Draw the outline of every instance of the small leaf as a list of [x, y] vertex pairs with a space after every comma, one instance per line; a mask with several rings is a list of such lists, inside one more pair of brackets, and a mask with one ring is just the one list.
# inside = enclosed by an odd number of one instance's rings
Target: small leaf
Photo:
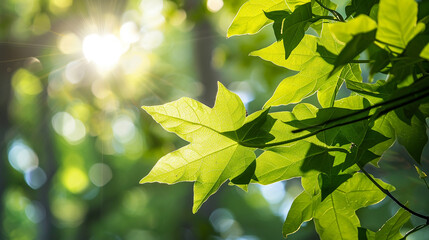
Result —
[[312, 17], [312, 12], [311, 3], [307, 3], [297, 7], [294, 12], [285, 18], [283, 26], [283, 42], [285, 50], [285, 59], [288, 59], [293, 50], [296, 48], [304, 36], [307, 29], [309, 25], [309, 21]]
[[258, 180], [254, 175], [256, 167], [256, 160], [249, 165], [243, 173], [236, 177], [232, 179], [231, 180], [232, 183], [238, 185], [245, 185], [249, 184], [252, 179]]
[[265, 48], [250, 53], [251, 56], [258, 56], [264, 60], [269, 61], [275, 64], [289, 69], [295, 71], [299, 71], [304, 68], [309, 61], [313, 58], [318, 55], [316, 51], [317, 47], [317, 38], [313, 36], [309, 35], [305, 35], [298, 46], [292, 51], [288, 59], [285, 59], [285, 52], [283, 44], [283, 40], [276, 42], [269, 46]]
[[238, 35], [249, 34], [254, 34], [258, 32], [262, 28], [268, 24], [272, 22], [272, 21], [266, 18], [264, 12], [269, 12], [279, 10], [283, 10], [287, 8], [284, 0], [250, 0], [242, 5], [230, 26], [227, 32], [227, 37]]
[[414, 165], [416, 170], [418, 174], [421, 179], [427, 178], [427, 174], [423, 171], [416, 165]]
[[347, 17], [352, 16], [350, 15], [358, 16], [362, 14], [369, 15], [372, 7], [377, 3], [380, 1], [378, 0], [352, 0], [348, 6], [346, 6], [345, 10]]
[[428, 61], [429, 59], [429, 43], [427, 44], [426, 44], [422, 51], [421, 50], [420, 57], [427, 59]]
[[327, 197], [334, 191], [343, 183], [347, 181], [348, 179], [352, 177], [352, 175], [348, 174], [331, 174], [329, 175], [324, 173], [320, 173], [322, 174], [319, 174], [319, 186], [321, 190], [321, 201], [322, 201]]
[[286, 11], [274, 11], [270, 12], [265, 12], [266, 17], [274, 21], [273, 26], [273, 28], [277, 41], [280, 41], [282, 38], [282, 27], [284, 19], [290, 14], [290, 13]]
[[336, 39], [344, 43], [346, 43], [352, 40], [353, 36], [363, 33], [371, 32], [377, 28], [376, 22], [366, 15], [359, 15], [359, 16], [349, 21], [345, 22], [339, 22], [328, 25], [332, 33]]
[[[271, 120], [271, 117], [268, 116], [269, 108], [262, 110], [252, 114], [246, 118], [246, 121], [243, 126], [238, 129], [234, 131], [222, 132], [221, 134], [245, 146], [250, 144], [257, 145], [262, 145], [274, 139], [274, 136], [269, 133], [271, 126], [267, 126], [271, 123], [274, 124], [274, 120]], [[261, 128], [264, 124], [268, 129]]]
[[383, 49], [379, 49], [375, 55], [373, 57], [374, 62], [371, 65], [370, 75], [372, 76], [377, 73], [381, 71], [386, 67], [388, 66], [391, 60], [390, 59], [390, 54], [386, 51]]
[[343, 49], [339, 54], [335, 61], [334, 65], [334, 69], [331, 71], [331, 75], [335, 73], [335, 72], [339, 70], [339, 68], [348, 63], [349, 63], [363, 51], [366, 49], [374, 42], [375, 38], [376, 31], [374, 29], [373, 31], [365, 33], [361, 33], [354, 36], [353, 37], [351, 41], [347, 42], [346, 46]]

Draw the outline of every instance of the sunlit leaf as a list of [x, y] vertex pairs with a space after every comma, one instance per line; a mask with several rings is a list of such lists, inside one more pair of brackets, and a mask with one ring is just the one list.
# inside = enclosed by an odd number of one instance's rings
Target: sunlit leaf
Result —
[[215, 105], [212, 109], [194, 100], [187, 98], [183, 98], [173, 102], [158, 106], [143, 107], [152, 117], [168, 131], [174, 132], [182, 138], [192, 143], [162, 157], [147, 176], [142, 179], [140, 183], [158, 182], [171, 184], [186, 181], [194, 181], [194, 204], [193, 211], [196, 212], [201, 206], [227, 179], [236, 177], [240, 174], [251, 164], [255, 157], [252, 149], [244, 147], [229, 138], [224, 136], [221, 132], [237, 130], [245, 123], [245, 112], [244, 105], [237, 96], [219, 84], [219, 89]]
[[365, 15], [359, 15], [359, 16], [346, 22], [339, 22], [327, 25], [332, 33], [336, 39], [344, 43], [349, 42], [355, 35], [363, 33], [371, 32], [377, 28], [376, 22], [369, 17]]
[[345, 65], [350, 62], [354, 59], [362, 52], [366, 49], [374, 42], [375, 38], [376, 31], [374, 29], [373, 31], [364, 33], [360, 33], [353, 36], [351, 40], [347, 42], [345, 47], [343, 49], [338, 55], [334, 63], [334, 68], [332, 71], [332, 73], [336, 72], [340, 67]]
[[[329, 74], [333, 69], [333, 64], [335, 60], [335, 55], [339, 53], [344, 46], [337, 40], [333, 37], [328, 28], [323, 28], [322, 34], [321, 38], [305, 37], [305, 42], [302, 42], [291, 55], [290, 60], [280, 61], [277, 55], [270, 53], [272, 47], [265, 51], [263, 50], [257, 54], [263, 58], [277, 64], [296, 69], [298, 68], [298, 63], [303, 62], [304, 64], [299, 73], [291, 77], [284, 79], [279, 85], [271, 98], [266, 103], [264, 107], [283, 105], [300, 102], [304, 98], [318, 91], [318, 100], [323, 107], [333, 106], [336, 95], [342, 84], [346, 79], [359, 82], [362, 81], [359, 65], [355, 64], [347, 64], [339, 71], [331, 76]], [[314, 45], [318, 46], [316, 52], [314, 52]], [[314, 54], [311, 59], [310, 54]]]
[[[325, 200], [321, 201], [321, 192], [318, 187], [317, 176], [302, 179], [302, 183], [305, 191], [296, 198], [297, 203], [294, 201], [286, 219], [283, 229], [284, 237], [296, 231], [303, 222], [313, 218], [318, 233], [321, 239], [358, 239], [358, 229], [360, 222], [355, 212], [360, 208], [368, 206], [379, 202], [385, 198], [385, 194], [380, 191], [363, 173], [356, 173], [328, 196]], [[375, 180], [383, 187], [391, 191], [395, 190], [393, 187], [378, 180]], [[302, 207], [305, 211], [299, 215]], [[298, 214], [297, 217], [291, 214]], [[296, 209], [298, 206], [300, 209]], [[305, 194], [308, 196], [303, 196]]]
[[258, 32], [262, 28], [268, 24], [272, 22], [272, 20], [270, 20], [265, 16], [264, 12], [268, 12], [280, 10], [284, 10], [287, 8], [284, 0], [250, 0], [243, 4], [235, 17], [229, 28], [228, 27], [227, 38], [236, 35], [249, 34], [253, 34]]
[[429, 60], [429, 43], [428, 44], [427, 43], [421, 52], [420, 55], [421, 57]]
[[385, 43], [394, 50], [401, 52], [413, 37], [424, 28], [424, 24], [417, 24], [417, 2], [413, 0], [380, 0], [378, 15], [378, 28], [376, 38], [380, 41]]
[[369, 15], [372, 7], [377, 3], [380, 1], [378, 0], [351, 0], [349, 5], [347, 7], [346, 5], [345, 11], [348, 17], [352, 15], [358, 16], [362, 14]]
[[291, 53], [300, 42], [304, 36], [305, 32], [309, 26], [309, 22], [312, 18], [311, 3], [307, 3], [297, 7], [290, 15], [285, 18], [283, 25], [283, 41], [285, 52], [285, 59], [288, 59]]

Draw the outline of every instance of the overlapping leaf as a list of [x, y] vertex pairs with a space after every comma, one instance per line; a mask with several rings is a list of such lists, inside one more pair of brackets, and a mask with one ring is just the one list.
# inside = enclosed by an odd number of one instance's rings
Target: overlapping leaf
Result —
[[[292, 112], [280, 112], [269, 115], [278, 121], [270, 128], [270, 133], [277, 137], [267, 144], [282, 142], [283, 145], [266, 148], [264, 153], [257, 158], [255, 174], [260, 184], [268, 184], [296, 177], [303, 177], [323, 173], [332, 180], [340, 175], [352, 173], [357, 169], [353, 165], [358, 162], [363, 164], [370, 161], [378, 160], [381, 155], [393, 142], [392, 135], [387, 136], [383, 134], [392, 134], [390, 125], [384, 127], [381, 120], [374, 123], [378, 131], [372, 129], [367, 120], [325, 130], [319, 132], [320, 129], [326, 128], [365, 116], [368, 112], [363, 112], [353, 117], [344, 119], [321, 125], [322, 126], [297, 133], [293, 133], [294, 130], [310, 126], [314, 126], [355, 113], [367, 106], [368, 102], [358, 95], [337, 101], [335, 107], [320, 110], [309, 104], [300, 104], [295, 107]], [[325, 184], [325, 189], [329, 192], [332, 187]], [[345, 180], [341, 175], [339, 179]]]
[[331, 76], [329, 73], [333, 70], [333, 66], [336, 56], [340, 52], [344, 45], [334, 38], [327, 27], [322, 29], [322, 36], [318, 38], [306, 35], [301, 42], [291, 53], [289, 59], [285, 60], [281, 60], [279, 53], [285, 52], [279, 44], [275, 43], [268, 47], [252, 53], [251, 55], [260, 57], [281, 66], [300, 72], [294, 76], [286, 78], [280, 83], [272, 97], [268, 100], [264, 107], [283, 105], [300, 102], [304, 98], [318, 91], [318, 99], [322, 106], [326, 107], [333, 106], [336, 95], [340, 87], [345, 80], [362, 81], [359, 64], [347, 64], [339, 71]]
[[235, 17], [229, 28], [227, 34], [227, 38], [235, 35], [252, 34], [256, 33], [262, 28], [273, 21], [265, 16], [264, 12], [269, 12], [279, 10], [284, 10], [287, 8], [284, 0], [250, 0], [245, 3], [242, 6]]
[[[318, 187], [318, 177], [314, 176], [302, 179], [304, 190], [294, 201], [289, 212], [283, 227], [283, 235], [287, 236], [297, 231], [303, 222], [313, 219], [318, 233], [321, 239], [358, 239], [358, 229], [360, 223], [355, 211], [359, 209], [379, 202], [385, 198], [385, 194], [380, 191], [363, 173], [356, 173], [352, 177], [342, 184], [325, 199], [321, 202], [321, 192]], [[380, 185], [391, 192], [395, 188], [378, 180], [377, 181]]]
[[[383, 135], [393, 139], [397, 139], [399, 143], [405, 147], [410, 155], [418, 162], [420, 162], [420, 158], [424, 147], [428, 139], [426, 133], [426, 128], [425, 118], [429, 116], [420, 110], [420, 104], [424, 103], [428, 96], [428, 85], [427, 81], [423, 80], [406, 88], [396, 89], [392, 88], [386, 81], [380, 81], [375, 84], [348, 82], [347, 84], [348, 88], [367, 97], [372, 104], [376, 104], [385, 101], [391, 102], [382, 106], [378, 112], [385, 112], [375, 123], [372, 129], [383, 134]], [[390, 107], [394, 110], [386, 112]], [[403, 106], [404, 103], [408, 103], [408, 105]], [[412, 99], [417, 99], [414, 103]]]

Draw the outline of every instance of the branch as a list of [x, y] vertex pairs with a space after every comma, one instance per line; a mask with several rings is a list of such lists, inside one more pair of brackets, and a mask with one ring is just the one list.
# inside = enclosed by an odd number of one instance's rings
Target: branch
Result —
[[374, 183], [374, 185], [378, 188], [390, 198], [395, 202], [402, 208], [414, 215], [421, 218], [426, 220], [426, 225], [428, 225], [429, 223], [429, 216], [426, 216], [418, 213], [410, 209], [393, 196], [388, 190], [384, 188], [378, 183], [372, 177], [360, 164], [357, 164], [362, 172], [363, 172], [370, 181]]
[[352, 60], [348, 63], [372, 63], [376, 61], [373, 60]]
[[333, 14], [337, 20], [341, 22], [345, 22], [345, 21], [341, 14], [338, 12], [323, 5], [319, 0], [315, 0], [321, 7], [327, 10]]
[[[328, 120], [322, 123], [303, 128], [298, 129], [291, 131], [294, 133], [298, 133], [307, 130], [319, 127], [335, 122], [355, 116], [381, 106], [389, 104], [394, 103], [417, 94], [423, 93], [427, 91], [429, 91], [429, 89], [425, 88], [422, 88], [418, 90], [401, 96], [384, 101], [362, 109], [350, 114]], [[404, 104], [400, 104], [397, 108], [404, 106], [402, 105]], [[368, 118], [370, 117], [372, 116], [368, 116]], [[416, 101], [420, 99], [415, 100]], [[365, 119], [360, 119], [363, 120]]]
[[[377, 113], [342, 123], [337, 124], [329, 127], [323, 128], [318, 130], [299, 137], [283, 141], [272, 143], [259, 145], [257, 144], [250, 144], [243, 142], [238, 144], [246, 147], [263, 149], [264, 148], [272, 147], [286, 144], [298, 141], [318, 134], [319, 133], [335, 128], [347, 125], [375, 117], [377, 118], [388, 113], [389, 112], [407, 105], [424, 98], [429, 97], [429, 92], [428, 92], [423, 95], [416, 98], [411, 99], [398, 105], [385, 109]], [[363, 109], [352, 115], [358, 114], [368, 110], [372, 107], [374, 109], [374, 105], [368, 108], [367, 110]], [[300, 132], [307, 129], [298, 129], [292, 131], [293, 133]], [[424, 91], [429, 91], [428, 89], [423, 89]], [[345, 119], [347, 116], [345, 117], [341, 117], [341, 119]], [[310, 126], [310, 129], [316, 126]], [[333, 121], [337, 119], [333, 119]], [[326, 122], [330, 122], [330, 120]], [[318, 126], [321, 124], [317, 125]]]

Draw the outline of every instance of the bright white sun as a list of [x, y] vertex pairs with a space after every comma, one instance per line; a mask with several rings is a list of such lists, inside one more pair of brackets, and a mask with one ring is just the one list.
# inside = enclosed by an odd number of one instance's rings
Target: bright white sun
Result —
[[121, 56], [125, 51], [126, 49], [118, 38], [112, 34], [102, 35], [92, 34], [85, 37], [83, 41], [83, 47], [82, 47], [84, 55], [89, 62], [93, 62], [102, 70], [108, 70], [113, 68], [118, 62]]

